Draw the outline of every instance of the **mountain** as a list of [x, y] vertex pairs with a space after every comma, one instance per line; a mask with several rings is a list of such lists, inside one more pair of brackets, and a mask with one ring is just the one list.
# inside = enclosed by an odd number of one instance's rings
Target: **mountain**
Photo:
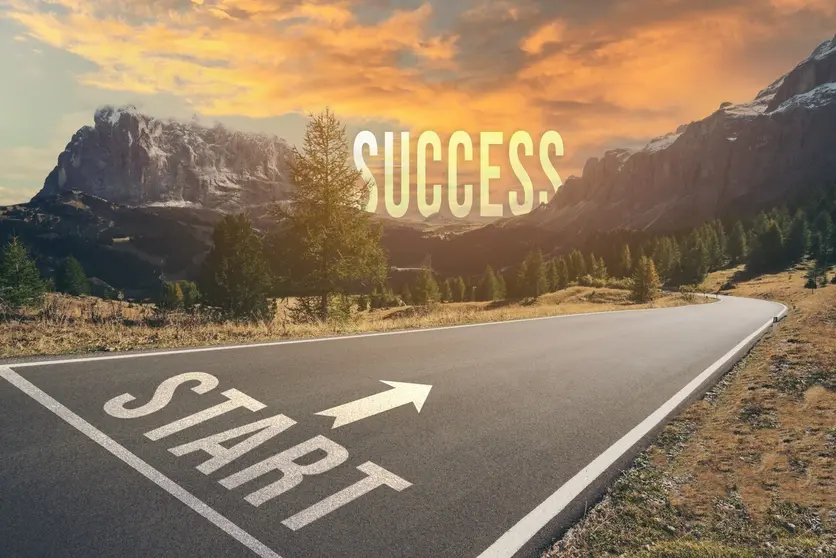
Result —
[[272, 202], [286, 200], [291, 188], [285, 160], [291, 148], [278, 137], [231, 131], [220, 125], [209, 128], [199, 124], [157, 119], [141, 113], [131, 106], [117, 108], [106, 106], [94, 112], [94, 126], [85, 126], [75, 133], [36, 197], [43, 198], [59, 193], [76, 190], [127, 206], [151, 206], [196, 207], [230, 212], [262, 207]]
[[674, 230], [695, 225], [713, 217], [748, 216], [761, 209], [790, 199], [806, 187], [836, 181], [836, 42], [835, 38], [820, 45], [809, 57], [757, 95], [753, 101], [741, 104], [723, 103], [718, 110], [704, 119], [681, 126], [675, 131], [651, 141], [642, 150], [615, 149], [586, 163], [581, 177], [569, 177], [548, 205], [524, 216], [506, 220], [500, 224], [506, 227], [534, 227], [544, 229], [565, 239], [577, 239], [595, 232], [621, 228], [643, 230]]
[[[642, 150], [615, 149], [588, 161], [580, 177], [569, 177], [551, 201], [528, 214], [484, 225], [451, 223], [442, 213], [420, 222], [379, 217], [384, 229], [383, 241], [393, 267], [412, 268], [428, 260], [442, 275], [479, 274], [488, 262], [496, 268], [517, 264], [526, 251], [537, 246], [548, 252], [563, 252], [589, 241], [597, 233], [625, 229], [650, 232], [682, 231], [710, 218], [744, 218], [803, 194], [809, 188], [836, 182], [836, 36], [745, 104], [724, 103], [712, 114], [649, 142]], [[212, 228], [225, 212], [248, 212], [262, 230], [270, 224], [262, 218], [268, 203], [287, 200], [290, 191], [285, 160], [289, 147], [279, 138], [152, 118], [131, 107], [103, 107], [94, 114], [94, 124], [76, 132], [40, 191], [29, 204], [0, 209], [0, 240], [15, 233], [33, 248], [43, 273], [49, 273], [60, 258], [73, 253], [90, 274], [137, 297], [153, 294], [161, 279], [195, 278], [210, 241]]]

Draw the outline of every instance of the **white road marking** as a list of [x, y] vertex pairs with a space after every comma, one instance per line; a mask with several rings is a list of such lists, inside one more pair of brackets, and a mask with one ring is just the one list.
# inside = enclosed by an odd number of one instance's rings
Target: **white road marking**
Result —
[[335, 417], [332, 430], [340, 427], [410, 403], [414, 404], [416, 410], [420, 413], [432, 387], [431, 385], [380, 380], [381, 382], [390, 385], [392, 389], [316, 413], [316, 415]]
[[163, 474], [47, 394], [12, 370], [7, 366], [0, 366], [0, 376], [42, 405], [125, 463], [160, 487], [262, 558], [282, 558], [278, 554]]
[[[153, 351], [78, 358], [71, 358], [51, 360], [39, 360], [16, 363], [7, 363], [4, 365], [16, 368], [115, 360], [218, 351], [270, 347], [278, 346], [376, 337], [407, 334], [501, 325], [509, 325], [534, 321], [564, 319], [598, 315], [606, 315], [628, 313], [655, 312], [671, 311], [703, 308], [702, 305], [660, 308], [651, 308], [579, 313], [508, 320], [411, 329], [348, 335], [338, 335], [327, 337], [304, 339], [297, 339], [256, 343]], [[720, 301], [726, 298], [721, 296]]]
[[410, 482], [369, 461], [357, 467], [358, 470], [367, 474], [365, 478], [350, 486], [345, 488], [283, 521], [282, 524], [295, 531], [315, 521], [362, 496], [380, 486], [387, 486], [399, 492], [411, 486]]
[[[596, 479], [608, 469], [624, 454], [629, 451], [657, 426], [661, 423], [682, 403], [698, 389], [750, 342], [762, 336], [773, 325], [773, 318], [766, 323], [721, 357], [645, 419], [586, 466], [532, 511], [518, 522], [487, 549], [477, 558], [511, 558], [546, 525], [560, 513]], [[778, 316], [779, 320], [787, 314], [787, 307], [782, 305], [783, 309]]]

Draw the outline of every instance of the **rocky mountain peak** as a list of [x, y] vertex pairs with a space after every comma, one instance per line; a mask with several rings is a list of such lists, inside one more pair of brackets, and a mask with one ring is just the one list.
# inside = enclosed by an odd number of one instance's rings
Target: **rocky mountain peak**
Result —
[[94, 126], [84, 126], [75, 133], [36, 198], [74, 189], [125, 205], [134, 206], [164, 205], [169, 206], [200, 207], [225, 211], [237, 211], [286, 199], [291, 188], [286, 161], [291, 148], [279, 137], [232, 131], [220, 125], [208, 127], [192, 122], [159, 119], [143, 114], [132, 106], [114, 107], [105, 105], [94, 112]]

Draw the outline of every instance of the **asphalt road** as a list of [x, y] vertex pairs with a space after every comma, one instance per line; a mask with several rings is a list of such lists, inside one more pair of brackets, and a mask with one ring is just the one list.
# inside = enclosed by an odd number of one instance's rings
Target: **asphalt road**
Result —
[[624, 312], [262, 346], [0, 365], [0, 470], [0, 556], [226, 557], [237, 556], [457, 557], [531, 555], [594, 498], [670, 411], [692, 398], [749, 346], [784, 307], [773, 302], [727, 298], [717, 303], [682, 308]]

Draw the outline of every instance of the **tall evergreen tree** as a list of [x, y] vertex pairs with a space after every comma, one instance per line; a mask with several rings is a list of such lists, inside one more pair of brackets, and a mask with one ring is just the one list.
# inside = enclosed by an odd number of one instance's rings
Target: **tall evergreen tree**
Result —
[[0, 259], [0, 311], [6, 310], [18, 311], [22, 308], [31, 308], [39, 306], [42, 302], [46, 289], [46, 283], [41, 280], [39, 271], [25, 248], [17, 238], [13, 238], [3, 249]]
[[523, 296], [535, 298], [547, 292], [548, 288], [545, 266], [542, 253], [539, 249], [529, 253], [524, 264], [524, 291]]
[[253, 229], [249, 218], [244, 215], [227, 215], [215, 228], [213, 235], [213, 244], [204, 262], [200, 284], [200, 289], [207, 304], [218, 308], [228, 317], [235, 319], [259, 320], [272, 318], [273, 307], [269, 299], [272, 282], [261, 239]]
[[739, 265], [745, 261], [747, 254], [747, 235], [742, 223], [737, 221], [732, 230], [728, 243], [728, 251], [732, 264]]
[[633, 276], [632, 291], [634, 300], [640, 303], [644, 303], [652, 301], [658, 296], [661, 285], [653, 260], [647, 257], [643, 257], [639, 262]]
[[680, 271], [681, 275], [680, 280], [684, 283], [698, 284], [705, 280], [710, 267], [710, 255], [702, 237], [696, 228], [689, 236], [685, 243], [685, 248], [681, 258]]
[[451, 282], [449, 278], [444, 280], [441, 286], [441, 300], [446, 303], [453, 301], [453, 294], [452, 289]]
[[503, 300], [507, 298], [507, 287], [505, 277], [501, 274], [497, 274], [497, 295], [496, 300]]
[[810, 241], [810, 234], [806, 216], [803, 212], [799, 211], [794, 218], [791, 223], [786, 241], [787, 259], [789, 263], [798, 263], [805, 257], [809, 249]]
[[557, 265], [557, 258], [552, 258], [547, 265], [547, 269], [548, 291], [553, 292], [559, 290], [559, 281]]
[[412, 293], [412, 298], [415, 305], [424, 306], [438, 302], [441, 294], [433, 272], [425, 266], [420, 271], [416, 279]]
[[758, 224], [758, 231], [750, 248], [746, 266], [748, 271], [755, 273], [778, 270], [786, 264], [786, 252], [782, 230], [776, 221], [769, 219], [762, 230]]
[[466, 293], [466, 286], [463, 278], [460, 276], [455, 279], [453, 286], [453, 298], [455, 302], [461, 302], [465, 301]]
[[478, 299], [485, 301], [492, 301], [498, 299], [498, 290], [497, 279], [492, 267], [488, 265], [482, 277], [478, 287]]
[[556, 290], [562, 290], [568, 287], [569, 279], [568, 268], [566, 260], [562, 257], [557, 259], [555, 266], [556, 270]]
[[78, 260], [72, 256], [69, 256], [62, 260], [56, 270], [55, 285], [56, 290], [60, 292], [76, 296], [86, 295], [90, 294], [90, 284], [82, 266]]
[[569, 255], [568, 263], [569, 269], [569, 281], [576, 281], [585, 275], [587, 272], [585, 260], [582, 254], [579, 250], [575, 249]]
[[401, 298], [404, 304], [409, 305], [413, 305], [414, 301], [413, 295], [411, 290], [408, 284], [404, 284], [404, 285], [401, 291]]
[[632, 257], [629, 245], [625, 243], [622, 246], [619, 252], [619, 256], [618, 277], [629, 277], [632, 272]]
[[371, 214], [362, 210], [369, 191], [369, 184], [364, 182], [354, 163], [351, 147], [344, 128], [329, 109], [318, 115], [311, 115], [301, 147], [294, 150], [290, 166], [290, 180], [295, 186], [291, 195], [291, 203], [286, 206], [276, 205], [272, 211], [280, 225], [270, 247], [280, 288], [289, 294], [319, 298], [319, 319], [327, 320], [329, 298], [360, 283], [368, 286], [382, 282], [386, 275], [386, 259], [380, 243], [381, 227], [372, 223]]

